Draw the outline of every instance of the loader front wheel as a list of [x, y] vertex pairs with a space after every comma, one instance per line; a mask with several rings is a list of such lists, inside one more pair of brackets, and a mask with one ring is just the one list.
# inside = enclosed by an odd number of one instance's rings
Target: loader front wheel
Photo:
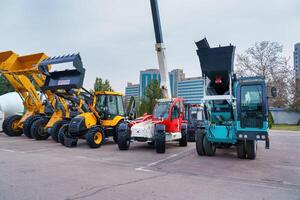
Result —
[[70, 135], [68, 128], [69, 128], [69, 124], [66, 124], [62, 125], [62, 126], [59, 131], [59, 142], [63, 145], [67, 147], [72, 148], [76, 147], [78, 142], [78, 138], [74, 136]]
[[18, 124], [21, 118], [22, 117], [18, 115], [14, 115], [9, 117], [6, 119], [4, 130], [5, 134], [11, 137], [17, 136], [21, 136], [23, 132], [21, 128], [18, 127]]
[[204, 145], [204, 149], [207, 156], [214, 156], [216, 151], [216, 145], [213, 143], [209, 141], [208, 140], [207, 136], [205, 134], [204, 139], [204, 143], [203, 141]]
[[49, 135], [50, 136], [45, 128], [46, 124], [48, 123], [48, 119], [46, 118], [42, 118], [40, 119], [39, 119], [33, 122], [32, 126], [31, 127], [31, 131], [32, 137], [36, 140], [44, 140], [48, 139]]
[[157, 153], [165, 153], [165, 146], [166, 140], [165, 142], [166, 137], [165, 133], [165, 129], [164, 125], [160, 125], [160, 124], [155, 126], [155, 134], [154, 132], [155, 140], [155, 148]]
[[67, 124], [67, 121], [65, 120], [60, 120], [56, 122], [55, 122], [51, 128], [50, 130], [50, 134], [52, 138], [55, 142], [59, 142], [58, 135], [60, 128], [65, 124]]
[[58, 139], [59, 143], [62, 143], [60, 144], [65, 145], [64, 142], [65, 135], [68, 130], [68, 124], [65, 124], [61, 126], [58, 133]]
[[204, 130], [202, 129], [197, 129], [195, 133], [195, 137], [196, 149], [199, 156], [203, 156], [207, 154], [205, 154], [204, 145], [204, 136], [205, 138]]
[[105, 137], [103, 129], [99, 127], [93, 127], [95, 128], [90, 128], [87, 133], [85, 137], [89, 147], [92, 148], [99, 148], [102, 144], [104, 140]]
[[5, 118], [2, 124], [2, 128], [3, 132], [6, 132], [7, 124], [8, 119], [7, 121], [8, 118]]
[[28, 137], [28, 138], [32, 138], [31, 131], [31, 127], [33, 123], [37, 120], [41, 118], [41, 116], [39, 115], [33, 115], [29, 117], [24, 121], [23, 126], [23, 131], [24, 135]]

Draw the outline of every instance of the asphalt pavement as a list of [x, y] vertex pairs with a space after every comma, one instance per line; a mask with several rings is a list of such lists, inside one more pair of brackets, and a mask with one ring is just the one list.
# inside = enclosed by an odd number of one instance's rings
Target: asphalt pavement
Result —
[[167, 144], [166, 154], [157, 154], [153, 148], [145, 143], [133, 143], [129, 151], [119, 151], [117, 146], [112, 141], [108, 141], [98, 149], [90, 149], [83, 139], [76, 148], [67, 148], [49, 139], [44, 141], [37, 141], [23, 137], [8, 137], [0, 132], [0, 200], [73, 200], [77, 199], [88, 200], [120, 200], [177, 199], [182, 200], [219, 199], [265, 199], [279, 200], [294, 199], [300, 200], [300, 132], [276, 131], [271, 131], [271, 146], [269, 150], [264, 149], [264, 143], [258, 143], [258, 154], [256, 160], [237, 160], [235, 147], [228, 149], [217, 149], [216, 157], [199, 157], [196, 152], [194, 143], [189, 143], [187, 147], [180, 147], [176, 144]]

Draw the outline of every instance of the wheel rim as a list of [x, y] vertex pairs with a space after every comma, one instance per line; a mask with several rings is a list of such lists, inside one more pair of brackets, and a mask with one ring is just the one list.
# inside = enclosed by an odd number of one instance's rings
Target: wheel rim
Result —
[[38, 132], [40, 136], [44, 136], [48, 134], [47, 133], [44, 129], [44, 125], [40, 125], [38, 128]]
[[101, 143], [103, 138], [102, 139], [102, 134], [99, 132], [97, 132], [96, 134], [95, 132], [94, 139], [95, 144], [100, 144]]
[[13, 130], [17, 130], [19, 128], [18, 125], [18, 121], [14, 121], [12, 124], [12, 128]]

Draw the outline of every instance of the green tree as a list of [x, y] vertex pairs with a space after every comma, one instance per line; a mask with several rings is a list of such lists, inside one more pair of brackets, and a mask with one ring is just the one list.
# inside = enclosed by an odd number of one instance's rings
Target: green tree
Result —
[[141, 100], [141, 102], [139, 110], [139, 114], [141, 115], [145, 113], [152, 114], [152, 112], [156, 102], [156, 99], [161, 99], [163, 95], [162, 92], [162, 91], [157, 80], [153, 80], [150, 85], [149, 84], [146, 88], [145, 94], [145, 98]]
[[14, 89], [6, 79], [1, 75], [0, 76], [0, 95], [1, 95], [5, 94], [9, 92], [13, 92], [14, 90]]
[[102, 78], [96, 77], [96, 79], [94, 85], [94, 91], [113, 91], [112, 87], [111, 86], [109, 81], [107, 80], [102, 80]]

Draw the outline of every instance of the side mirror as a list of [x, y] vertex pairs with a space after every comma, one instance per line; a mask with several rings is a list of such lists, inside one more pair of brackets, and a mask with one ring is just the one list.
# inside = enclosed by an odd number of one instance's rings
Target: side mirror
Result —
[[273, 98], [277, 97], [277, 89], [274, 87], [272, 87], [271, 90], [271, 95]]

